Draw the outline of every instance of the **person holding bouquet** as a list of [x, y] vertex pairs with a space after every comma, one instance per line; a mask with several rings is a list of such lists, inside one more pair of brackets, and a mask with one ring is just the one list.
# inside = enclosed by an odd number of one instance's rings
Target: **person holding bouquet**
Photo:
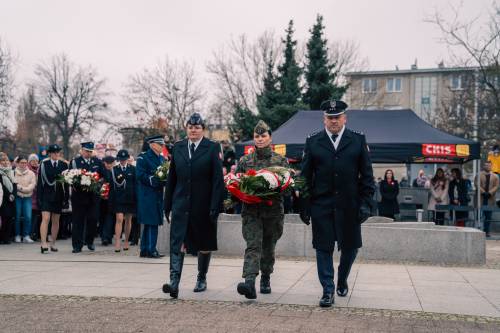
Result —
[[[271, 294], [270, 276], [273, 272], [273, 268], [275, 260], [275, 247], [283, 232], [284, 214], [283, 195], [279, 194], [269, 201], [253, 204], [243, 203], [242, 210], [242, 233], [246, 243], [246, 248], [244, 258], [243, 274], [244, 282], [238, 284], [237, 289], [238, 293], [249, 299], [253, 299], [257, 297], [255, 286], [255, 281], [260, 271], [262, 274], [260, 280], [260, 292], [264, 294]], [[254, 140], [255, 148], [253, 152], [241, 158], [236, 169], [236, 173], [245, 173], [251, 170], [259, 170], [272, 167], [289, 167], [285, 157], [274, 152], [271, 146], [272, 141], [271, 128], [261, 119], [254, 128]]]
[[217, 251], [217, 219], [222, 207], [224, 188], [224, 183], [222, 171], [222, 154], [220, 144], [203, 137], [205, 124], [200, 114], [194, 113], [189, 118], [186, 125], [187, 139], [176, 142], [171, 152], [172, 156], [167, 182], [165, 200], [165, 214], [168, 220], [171, 213], [170, 248], [170, 282], [163, 285], [163, 292], [169, 293], [172, 298], [177, 298], [185, 253], [197, 255], [198, 261], [198, 274], [194, 292], [204, 292], [208, 286], [206, 278], [212, 251]]
[[[72, 241], [73, 253], [81, 253], [84, 241], [90, 251], [95, 251], [94, 240], [97, 230], [97, 223], [100, 211], [100, 194], [90, 190], [84, 186], [73, 186], [72, 191], [71, 200], [73, 216], [72, 221]], [[75, 169], [84, 170], [87, 172], [96, 173], [99, 177], [103, 177], [105, 173], [105, 169], [101, 160], [93, 156], [94, 148], [94, 142], [81, 142], [80, 156], [74, 158], [70, 163], [70, 169]], [[84, 235], [84, 228], [85, 230], [85, 238]]]
[[69, 187], [63, 183], [57, 182], [57, 178], [61, 176], [62, 172], [68, 169], [67, 163], [60, 159], [60, 155], [61, 147], [56, 144], [50, 144], [47, 150], [49, 157], [43, 160], [38, 170], [37, 195], [38, 205], [42, 215], [42, 221], [40, 227], [41, 249], [41, 254], [48, 252], [49, 248], [47, 244], [47, 238], [49, 222], [52, 222], [51, 233], [51, 239], [52, 243], [50, 248], [53, 253], [59, 251], [55, 245], [59, 229], [59, 222], [61, 213], [64, 205], [69, 198]]
[[123, 229], [123, 224], [125, 227], [125, 238], [123, 246], [123, 250], [126, 251], [129, 249], [129, 238], [131, 230], [132, 221], [132, 217], [136, 212], [136, 171], [135, 166], [129, 164], [128, 161], [130, 156], [127, 150], [121, 149], [123, 150], [118, 151], [116, 158], [120, 163], [112, 168], [109, 197], [112, 212], [114, 212], [116, 220], [115, 227], [115, 252], [120, 252], [121, 248], [121, 237]]
[[154, 135], [146, 138], [146, 142], [149, 148], [138, 156], [136, 166], [136, 181], [137, 215], [138, 223], [142, 224], [143, 228], [140, 243], [140, 257], [144, 257], [157, 259], [162, 257], [156, 249], [158, 233], [158, 226], [163, 224], [163, 215], [164, 193], [165, 179], [162, 175], [158, 174], [158, 170], [165, 163], [165, 159], [162, 154], [165, 144], [164, 135]]

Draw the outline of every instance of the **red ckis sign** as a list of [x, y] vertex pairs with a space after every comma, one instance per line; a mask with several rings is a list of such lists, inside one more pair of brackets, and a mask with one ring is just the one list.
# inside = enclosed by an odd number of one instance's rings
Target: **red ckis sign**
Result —
[[422, 154], [425, 156], [457, 156], [456, 149], [456, 145], [450, 144], [422, 144]]

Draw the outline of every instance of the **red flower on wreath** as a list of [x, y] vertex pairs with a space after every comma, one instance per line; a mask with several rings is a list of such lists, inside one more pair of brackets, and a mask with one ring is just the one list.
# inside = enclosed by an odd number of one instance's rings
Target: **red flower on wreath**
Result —
[[255, 176], [257, 174], [256, 170], [253, 169], [249, 169], [246, 174], [249, 176]]

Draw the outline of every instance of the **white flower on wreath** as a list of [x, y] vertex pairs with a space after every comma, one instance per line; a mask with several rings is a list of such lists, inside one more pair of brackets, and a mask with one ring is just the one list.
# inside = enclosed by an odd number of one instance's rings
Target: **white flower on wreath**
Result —
[[279, 180], [277, 175], [276, 174], [266, 170], [262, 170], [262, 171], [257, 172], [256, 176], [260, 176], [264, 178], [267, 182], [269, 184], [269, 188], [271, 189], [275, 189], [278, 188], [279, 184]]

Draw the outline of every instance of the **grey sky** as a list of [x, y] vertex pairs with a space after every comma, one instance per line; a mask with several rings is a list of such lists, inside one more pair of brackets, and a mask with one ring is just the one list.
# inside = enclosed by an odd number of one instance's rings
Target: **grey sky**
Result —
[[[369, 59], [371, 69], [392, 69], [396, 65], [406, 69], [417, 57], [419, 67], [433, 67], [442, 59], [448, 58], [446, 48], [437, 42], [438, 32], [433, 26], [423, 22], [423, 18], [437, 8], [446, 9], [448, 3], [459, 3], [431, 0], [379, 0], [375, 1], [289, 0], [285, 1], [265, 0], [242, 1], [230, 0], [219, 1], [185, 0], [179, 1], [139, 0], [0, 0], [0, 35], [19, 56], [17, 75], [19, 84], [32, 77], [34, 65], [39, 61], [59, 52], [66, 52], [72, 60], [80, 64], [91, 64], [98, 68], [100, 74], [108, 79], [108, 87], [114, 94], [119, 94], [123, 84], [129, 75], [153, 64], [167, 54], [172, 58], [193, 60], [200, 72], [204, 72], [206, 62], [211, 58], [213, 50], [233, 36], [245, 33], [254, 38], [269, 27], [282, 35], [290, 18], [295, 20], [297, 39], [305, 40], [318, 12], [324, 15], [327, 39], [352, 39], [360, 44], [361, 54]], [[463, 0], [464, 11], [472, 15], [486, 13], [491, 4], [491, 0]], [[115, 96], [115, 106], [121, 104]]]

